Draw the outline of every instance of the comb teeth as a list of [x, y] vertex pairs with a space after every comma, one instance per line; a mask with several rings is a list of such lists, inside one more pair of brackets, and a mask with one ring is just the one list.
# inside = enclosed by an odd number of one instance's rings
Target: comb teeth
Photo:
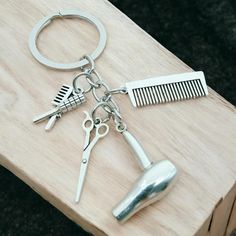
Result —
[[62, 84], [62, 86], [55, 97], [52, 101], [52, 104], [55, 106], [59, 105], [62, 102], [68, 98], [70, 98], [68, 97], [72, 94], [73, 90], [73, 87], [69, 86], [64, 84], [63, 86]]
[[199, 80], [194, 80], [182, 82], [173, 83], [153, 86], [141, 88], [133, 89], [134, 97], [136, 103], [138, 107], [141, 106], [150, 105], [169, 102], [178, 101], [188, 99], [192, 99], [203, 96], [206, 96], [206, 94], [202, 87], [200, 80], [198, 79]]
[[166, 76], [144, 80], [132, 82], [127, 83], [126, 86], [132, 103], [135, 107], [139, 107], [149, 105], [178, 101], [189, 99], [192, 99], [208, 95], [208, 92], [203, 72], [192, 72], [190, 73], [180, 74], [176, 75]]

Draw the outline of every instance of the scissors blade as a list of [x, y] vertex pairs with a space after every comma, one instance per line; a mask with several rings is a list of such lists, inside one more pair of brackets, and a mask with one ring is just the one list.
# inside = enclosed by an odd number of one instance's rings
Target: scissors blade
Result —
[[84, 146], [84, 150], [87, 148], [90, 142], [90, 137], [91, 131], [90, 130], [86, 130], [85, 137]]
[[88, 165], [88, 158], [86, 158], [86, 150], [83, 155], [83, 157], [81, 163], [79, 177], [77, 186], [77, 190], [76, 195], [75, 202], [78, 203], [80, 199], [84, 184], [87, 171]]

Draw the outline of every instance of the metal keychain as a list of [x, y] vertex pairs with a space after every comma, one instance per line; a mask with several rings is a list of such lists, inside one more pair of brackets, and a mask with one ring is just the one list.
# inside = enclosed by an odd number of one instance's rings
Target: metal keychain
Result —
[[[86, 101], [86, 94], [91, 93], [96, 104], [91, 113], [85, 112], [86, 116], [82, 125], [85, 132], [85, 139], [76, 194], [76, 203], [80, 200], [84, 184], [91, 152], [98, 140], [104, 137], [108, 134], [109, 130], [108, 122], [113, 122], [115, 128], [123, 137], [132, 149], [139, 164], [144, 173], [137, 181], [131, 190], [117, 206], [113, 209], [112, 213], [117, 220], [123, 222], [130, 218], [131, 216], [144, 207], [160, 199], [170, 190], [177, 178], [177, 170], [174, 164], [168, 160], [164, 160], [154, 163], [150, 160], [141, 145], [137, 140], [128, 130], [122, 118], [120, 109], [114, 98], [114, 94], [128, 94], [133, 106], [137, 107], [182, 100], [204, 96], [208, 94], [207, 86], [203, 72], [193, 72], [182, 74], [159, 77], [144, 80], [127, 82], [123, 87], [111, 89], [104, 81], [96, 70], [94, 60], [101, 54], [105, 47], [106, 43], [106, 32], [102, 23], [95, 17], [79, 10], [64, 10], [43, 18], [42, 20], [38, 22], [31, 32], [29, 40], [29, 47], [32, 54], [38, 62], [51, 68], [62, 70], [80, 69], [82, 71], [74, 77], [71, 86], [62, 86], [57, 95], [52, 102], [55, 108], [45, 113], [34, 118], [34, 122], [38, 122], [49, 119], [46, 130], [52, 128], [58, 118], [68, 111], [76, 108]], [[100, 38], [97, 48], [91, 55], [87, 55], [77, 62], [69, 63], [58, 63], [45, 58], [39, 51], [37, 47], [37, 39], [40, 32], [55, 18], [68, 18], [76, 17], [87, 21], [95, 25], [99, 33]], [[87, 81], [88, 88], [83, 88], [77, 84], [83, 79]], [[99, 108], [106, 115], [102, 118], [98, 114]], [[95, 132], [95, 138], [91, 141], [91, 132]], [[100, 95], [97, 94], [100, 89]]]

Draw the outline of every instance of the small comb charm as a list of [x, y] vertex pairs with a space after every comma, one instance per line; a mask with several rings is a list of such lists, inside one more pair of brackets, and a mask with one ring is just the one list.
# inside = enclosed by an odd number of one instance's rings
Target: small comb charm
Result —
[[63, 113], [65, 113], [76, 108], [85, 101], [85, 97], [84, 97], [83, 93], [73, 94], [73, 87], [67, 85], [63, 85], [56, 96], [52, 101], [52, 104], [56, 107], [47, 112], [34, 117], [33, 121], [34, 123], [38, 123], [43, 121], [49, 119], [45, 127], [45, 130], [48, 131], [52, 129], [55, 124], [57, 119], [61, 117]]
[[73, 88], [74, 87], [63, 84], [61, 88], [58, 92], [58, 93], [52, 101], [52, 104], [55, 106], [59, 105], [60, 103], [71, 96], [73, 92]]
[[165, 76], [152, 78], [138, 81], [130, 82], [126, 83], [126, 88], [130, 98], [131, 102], [134, 107], [138, 107], [150, 105], [170, 102], [196, 98], [208, 95], [208, 91], [203, 71], [202, 73], [201, 71], [198, 72], [192, 72], [188, 73]]

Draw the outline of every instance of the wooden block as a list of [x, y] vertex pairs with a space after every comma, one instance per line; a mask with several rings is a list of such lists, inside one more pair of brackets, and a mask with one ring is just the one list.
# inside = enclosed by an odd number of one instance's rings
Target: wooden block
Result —
[[[125, 121], [131, 132], [137, 137], [152, 160], [156, 161], [167, 158], [178, 166], [180, 173], [179, 181], [170, 193], [161, 201], [146, 208], [122, 226], [112, 217], [111, 210], [130, 188], [141, 172], [133, 158], [130, 149], [117, 132], [112, 127], [109, 136], [101, 141], [92, 154], [86, 184], [80, 204], [75, 204], [74, 199], [82, 152], [84, 134], [81, 125], [84, 117], [81, 111], [90, 109], [95, 105], [91, 98], [81, 109], [71, 112], [58, 121], [52, 132], [45, 134], [43, 123], [38, 125], [32, 124], [32, 116], [50, 109], [50, 101], [63, 83], [70, 83], [78, 71], [63, 72], [49, 69], [36, 62], [31, 55], [28, 48], [28, 37], [32, 28], [42, 17], [64, 8], [78, 8], [94, 15], [102, 21], [107, 29], [108, 37], [107, 47], [101, 57], [96, 61], [97, 69], [111, 87], [123, 86], [125, 82], [144, 79], [156, 76], [185, 72], [192, 70], [147, 34], [106, 0], [68, 1], [64, 0], [38, 1], [29, 0], [19, 1], [3, 1], [0, 6], [1, 17], [0, 70], [1, 89], [0, 98], [0, 163], [11, 171], [67, 216], [87, 230], [96, 235], [145, 235], [176, 236], [205, 235], [215, 231], [215, 236], [221, 235], [225, 228], [217, 232], [212, 228], [222, 223], [216, 214], [223, 216], [223, 227], [227, 227], [227, 222], [233, 202], [233, 190], [236, 174], [236, 123], [235, 108], [212, 90], [207, 98], [182, 102], [134, 109], [125, 95], [117, 95], [116, 100], [119, 104]], [[98, 36], [93, 27], [86, 22], [68, 19], [69, 20], [56, 20], [43, 31], [39, 38], [39, 47], [43, 54], [50, 58], [63, 62], [75, 60], [95, 49]], [[216, 225], [214, 219], [219, 219]], [[220, 213], [216, 210], [220, 208]]]
[[[232, 214], [232, 211], [234, 207], [234, 203], [236, 194], [236, 185], [233, 186], [233, 187], [228, 193], [225, 198], [221, 198], [213, 211], [213, 212], [208, 223], [207, 221], [207, 232], [205, 229], [205, 232], [201, 231], [202, 232], [198, 235], [215, 236], [222, 236], [226, 235], [226, 232], [230, 230], [228, 229], [231, 228], [233, 224], [231, 223], [230, 222], [230, 218], [232, 222], [236, 220]], [[204, 228], [202, 226], [201, 230]]]
[[235, 197], [234, 202], [232, 208], [231, 207], [230, 217], [228, 221], [228, 223], [226, 233], [225, 235], [227, 236], [231, 236], [231, 233], [234, 232], [232, 231], [236, 229], [236, 199]]

